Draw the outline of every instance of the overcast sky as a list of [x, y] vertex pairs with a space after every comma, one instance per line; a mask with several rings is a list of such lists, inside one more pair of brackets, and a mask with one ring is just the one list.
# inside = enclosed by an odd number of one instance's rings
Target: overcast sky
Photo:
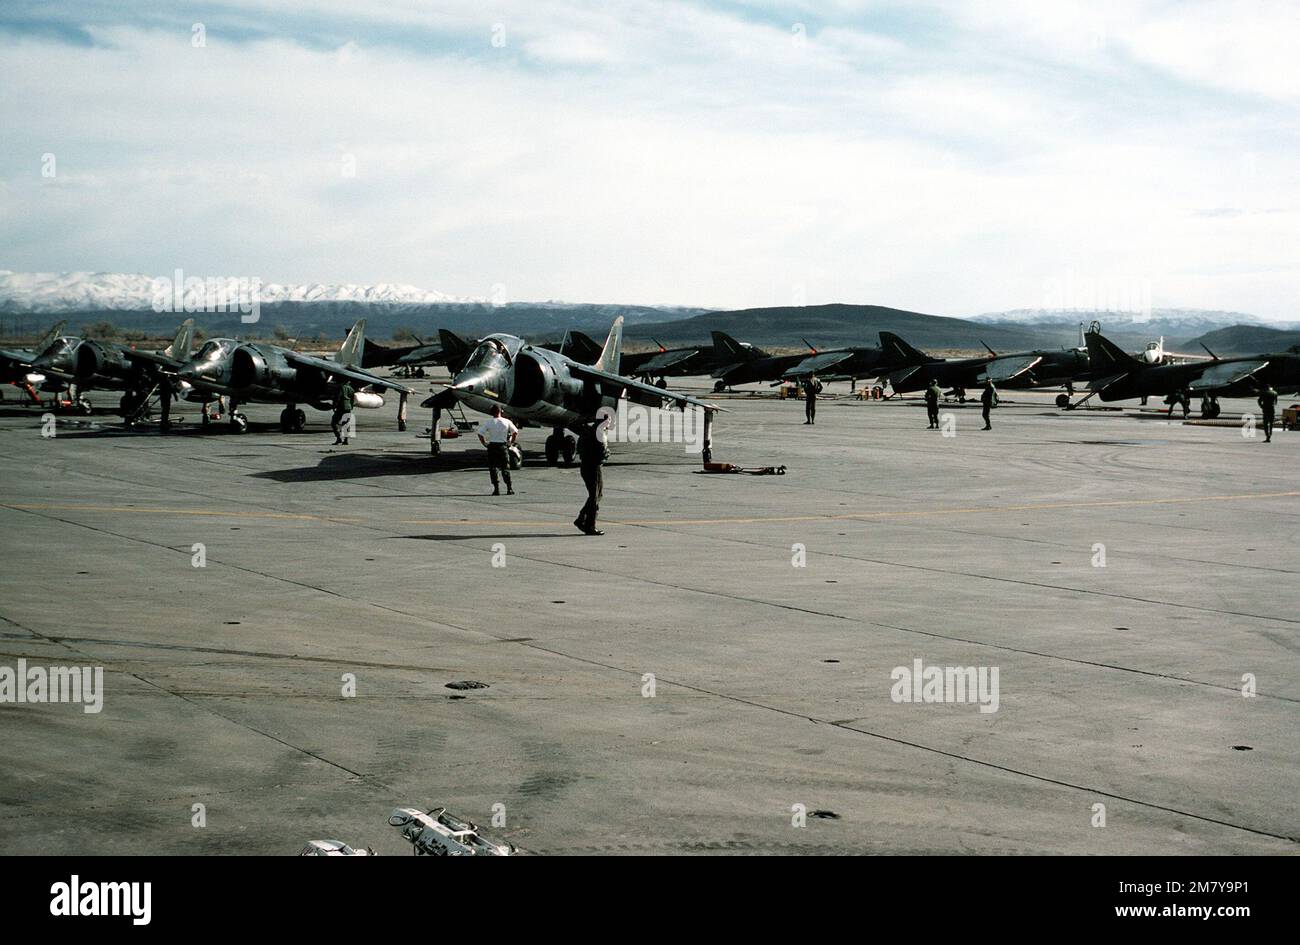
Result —
[[892, 2], [685, 3], [633, 0], [596, 4], [544, 0], [426, 3], [380, 0], [178, 3], [4, 1], [0, 19], [0, 268], [242, 276], [280, 282], [400, 282], [467, 296], [596, 301], [735, 307], [835, 301], [882, 304], [947, 315], [1112, 299], [1300, 318], [1300, 66], [1300, 4], [1255, 2]]

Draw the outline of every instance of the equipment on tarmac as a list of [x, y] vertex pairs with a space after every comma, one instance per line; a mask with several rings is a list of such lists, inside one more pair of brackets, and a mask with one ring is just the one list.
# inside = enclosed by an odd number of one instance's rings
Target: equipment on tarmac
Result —
[[389, 824], [398, 829], [402, 837], [412, 844], [415, 855], [458, 856], [486, 855], [493, 856], [508, 856], [517, 853], [515, 846], [509, 843], [496, 843], [482, 836], [477, 826], [471, 822], [461, 820], [447, 813], [445, 808], [435, 808], [425, 812], [412, 808], [398, 807], [390, 814]]

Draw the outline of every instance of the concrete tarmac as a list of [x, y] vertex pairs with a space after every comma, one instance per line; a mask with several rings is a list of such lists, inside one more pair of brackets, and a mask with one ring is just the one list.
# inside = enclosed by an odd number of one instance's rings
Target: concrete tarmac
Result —
[[[571, 523], [585, 495], [577, 470], [544, 466], [541, 430], [525, 430], [516, 497], [490, 497], [483, 451], [472, 436], [446, 441], [442, 459], [430, 459], [424, 410], [399, 434], [393, 405], [361, 414], [350, 446], [333, 447], [327, 416], [310, 410], [307, 433], [280, 434], [275, 406], [250, 406], [251, 433], [201, 432], [189, 405], [176, 435], [123, 431], [113, 416], [61, 417], [46, 438], [39, 409], [0, 404], [0, 665], [104, 667], [103, 711], [67, 704], [0, 704], [0, 851], [7, 853], [295, 854], [308, 839], [334, 838], [392, 855], [410, 851], [385, 820], [393, 806], [441, 806], [537, 853], [1293, 854], [1300, 851], [1300, 512], [1300, 432], [1241, 435], [1249, 401], [1226, 401], [1221, 424], [1187, 425], [1149, 408], [1063, 412], [1043, 393], [1008, 392], [989, 432], [980, 431], [979, 404], [945, 404], [954, 435], [928, 430], [921, 400], [858, 402], [832, 384], [814, 426], [803, 425], [803, 404], [754, 395], [729, 396], [715, 432], [715, 459], [750, 466], [786, 464], [786, 476], [708, 475], [681, 444], [612, 444], [599, 537], [583, 537]], [[997, 672], [997, 703], [896, 701], [916, 662]]]

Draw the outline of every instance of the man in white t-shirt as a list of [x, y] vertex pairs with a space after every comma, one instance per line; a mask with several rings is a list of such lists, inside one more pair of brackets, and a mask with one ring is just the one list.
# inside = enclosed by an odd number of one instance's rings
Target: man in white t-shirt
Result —
[[508, 495], [514, 495], [509, 469], [508, 448], [517, 441], [519, 430], [515, 424], [502, 416], [501, 406], [493, 406], [491, 418], [482, 422], [477, 429], [478, 438], [488, 451], [489, 472], [493, 488], [492, 496], [499, 496], [498, 469], [505, 482]]

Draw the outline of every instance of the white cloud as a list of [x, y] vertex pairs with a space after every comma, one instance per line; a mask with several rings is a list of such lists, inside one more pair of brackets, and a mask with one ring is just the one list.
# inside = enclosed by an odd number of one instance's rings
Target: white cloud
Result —
[[[324, 39], [285, 26], [272, 39], [234, 41], [213, 15], [206, 49], [191, 48], [188, 31], [96, 24], [97, 48], [0, 38], [0, 121], [9, 133], [0, 150], [0, 226], [7, 269], [235, 273], [283, 282], [404, 282], [477, 297], [503, 282], [510, 297], [742, 306], [791, 300], [871, 302], [951, 314], [1038, 305], [1046, 282], [1069, 270], [1081, 278], [1150, 281], [1154, 304], [1230, 308], [1292, 318], [1300, 276], [1292, 257], [1298, 230], [1296, 112], [1288, 102], [1245, 86], [1285, 87], [1295, 74], [1227, 68], [1228, 79], [1196, 76], [1189, 47], [1154, 42], [1174, 14], [1159, 6], [1005, 5], [906, 7], [923, 25], [892, 23], [893, 4], [842, 4], [833, 22], [821, 7], [734, 12], [644, 0], [599, 9], [551, 0], [493, 6], [316, 3], [279, 12], [330, 24]], [[40, 155], [57, 154], [59, 177], [40, 178]], [[794, 43], [788, 20], [807, 23], [806, 44]], [[491, 45], [495, 23], [505, 25], [505, 46]], [[1197, 215], [1197, 210], [1228, 207], [1240, 214]]]

